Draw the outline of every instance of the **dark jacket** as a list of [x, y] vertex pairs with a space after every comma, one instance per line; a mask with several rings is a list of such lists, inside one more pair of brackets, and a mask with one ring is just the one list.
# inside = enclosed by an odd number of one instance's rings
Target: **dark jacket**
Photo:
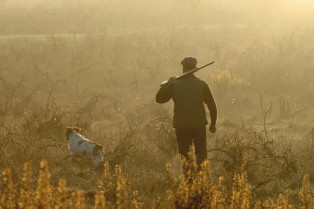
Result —
[[182, 127], [199, 127], [208, 124], [206, 117], [205, 109], [203, 103], [207, 104], [208, 108], [210, 112], [211, 121], [211, 125], [215, 125], [217, 117], [217, 110], [215, 101], [207, 83], [193, 75], [192, 75], [176, 80], [169, 84], [160, 88], [156, 96], [156, 103], [163, 103], [167, 102], [172, 98], [174, 102], [174, 110], [173, 125], [175, 128]]

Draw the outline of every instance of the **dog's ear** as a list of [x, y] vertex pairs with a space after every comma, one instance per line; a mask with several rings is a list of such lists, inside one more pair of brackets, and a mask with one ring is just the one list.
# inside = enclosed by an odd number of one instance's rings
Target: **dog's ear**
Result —
[[67, 127], [65, 133], [67, 141], [68, 139], [69, 141], [69, 135], [72, 133], [73, 129], [72, 127]]
[[73, 131], [74, 130], [78, 133], [80, 133], [81, 129], [82, 128], [74, 127], [67, 127], [65, 133], [66, 135], [66, 139], [69, 140], [69, 137], [70, 135]]
[[73, 127], [73, 131], [74, 130], [78, 133], [82, 132], [81, 131], [81, 128], [75, 127]]

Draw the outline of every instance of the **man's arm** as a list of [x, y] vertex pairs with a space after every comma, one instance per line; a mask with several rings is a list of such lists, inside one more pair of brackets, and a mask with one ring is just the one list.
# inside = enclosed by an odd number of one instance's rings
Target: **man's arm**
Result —
[[168, 102], [171, 98], [173, 98], [174, 93], [173, 86], [173, 78], [171, 78], [167, 81], [169, 82], [164, 86], [162, 86], [159, 90], [156, 95], [156, 102], [159, 103], [164, 103]]
[[217, 114], [217, 109], [215, 100], [211, 92], [207, 83], [205, 83], [204, 92], [204, 101], [207, 105], [209, 110], [211, 119], [211, 123], [210, 125], [211, 127], [215, 127], [216, 126]]

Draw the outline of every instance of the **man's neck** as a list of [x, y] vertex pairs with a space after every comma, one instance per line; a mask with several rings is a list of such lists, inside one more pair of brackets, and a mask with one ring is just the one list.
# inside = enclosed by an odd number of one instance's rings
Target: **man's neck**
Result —
[[196, 68], [196, 66], [183, 66], [182, 71], [183, 69], [183, 73], [187, 72]]
[[193, 74], [187, 74], [189, 75], [185, 75], [183, 78], [195, 77], [195, 75]]
[[193, 69], [195, 68], [193, 68], [191, 69], [185, 70], [184, 68], [183, 73], [185, 73]]

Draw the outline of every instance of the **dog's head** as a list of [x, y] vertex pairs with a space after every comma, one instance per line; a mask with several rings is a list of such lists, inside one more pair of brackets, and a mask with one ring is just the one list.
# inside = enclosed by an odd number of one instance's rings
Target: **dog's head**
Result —
[[67, 127], [65, 132], [66, 138], [66, 140], [69, 140], [69, 137], [72, 132], [75, 131], [78, 133], [82, 132], [81, 131], [81, 128], [75, 127]]

